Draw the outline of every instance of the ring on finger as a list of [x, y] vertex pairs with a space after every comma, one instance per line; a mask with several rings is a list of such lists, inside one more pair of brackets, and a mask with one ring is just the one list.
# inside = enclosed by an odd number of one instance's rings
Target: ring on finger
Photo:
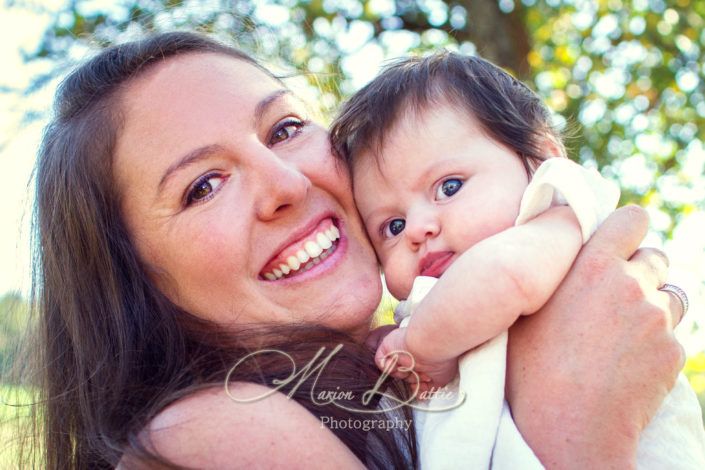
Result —
[[659, 290], [672, 294], [680, 301], [682, 308], [682, 313], [681, 318], [683, 318], [688, 310], [689, 306], [689, 301], [685, 291], [681, 288], [673, 284], [666, 283], [661, 288], [660, 286]]

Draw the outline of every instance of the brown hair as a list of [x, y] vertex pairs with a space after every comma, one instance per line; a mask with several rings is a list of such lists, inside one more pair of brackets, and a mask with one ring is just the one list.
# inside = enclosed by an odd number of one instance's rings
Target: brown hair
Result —
[[530, 176], [532, 163], [538, 163], [545, 159], [540, 147], [541, 138], [548, 134], [560, 142], [559, 134], [551, 124], [550, 113], [539, 97], [524, 84], [500, 68], [481, 58], [443, 51], [424, 57], [412, 57], [399, 59], [388, 66], [374, 79], [350, 98], [342, 107], [331, 128], [331, 142], [337, 154], [351, 166], [363, 151], [371, 151], [375, 158], [381, 158], [380, 152], [385, 138], [402, 114], [408, 111], [419, 112], [430, 104], [449, 103], [477, 117], [484, 130], [492, 137], [515, 151]]
[[[138, 433], [165, 406], [198, 389], [222, 383], [229, 368], [250, 351], [246, 346], [255, 337], [259, 343], [289, 353], [298, 363], [305, 364], [322, 345], [329, 349], [340, 343], [345, 345], [315, 385], [317, 391], [343, 389], [355, 392], [372, 388], [379, 376], [371, 351], [340, 332], [309, 325], [274, 326], [266, 325], [233, 334], [176, 306], [155, 287], [134, 247], [120, 213], [120, 198], [112, 176], [113, 152], [121, 122], [120, 94], [130, 79], [170, 57], [188, 53], [218, 53], [244, 61], [273, 76], [246, 54], [206, 37], [191, 33], [173, 32], [108, 48], [68, 75], [57, 92], [54, 119], [46, 128], [36, 168], [35, 257], [33, 300], [38, 321], [36, 389], [39, 397], [33, 412], [35, 426], [34, 447], [26, 456], [32, 465], [50, 469], [111, 468], [128, 455], [131, 461], [170, 466], [169, 462], [150, 452]], [[367, 466], [380, 468], [415, 465], [414, 431], [402, 436], [379, 427], [368, 431], [349, 429], [334, 432]], [[238, 369], [231, 381], [249, 381], [267, 385], [291, 373], [289, 361], [272, 354]], [[333, 406], [322, 407], [310, 402], [311, 380], [294, 392], [293, 398], [316, 416], [350, 417], [351, 413]], [[400, 383], [389, 381], [390, 391], [404, 398], [406, 391]], [[385, 415], [371, 415], [370, 419], [386, 419]]]

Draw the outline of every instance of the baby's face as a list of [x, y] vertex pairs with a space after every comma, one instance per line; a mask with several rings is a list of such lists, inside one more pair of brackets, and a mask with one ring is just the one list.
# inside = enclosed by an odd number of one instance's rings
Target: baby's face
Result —
[[415, 277], [421, 275], [439, 277], [458, 256], [477, 242], [511, 227], [518, 214], [521, 198], [528, 183], [528, 177], [520, 159], [513, 151], [486, 135], [475, 117], [457, 110], [449, 105], [431, 105], [419, 113], [406, 113], [385, 140], [378, 163], [372, 154], [361, 154], [353, 170], [354, 196], [368, 233], [382, 265], [389, 290], [397, 299], [407, 298]]

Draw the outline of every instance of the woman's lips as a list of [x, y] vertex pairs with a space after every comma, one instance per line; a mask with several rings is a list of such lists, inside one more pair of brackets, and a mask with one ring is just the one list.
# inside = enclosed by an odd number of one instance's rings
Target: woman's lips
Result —
[[443, 252], [437, 252], [429, 253], [420, 260], [419, 265], [419, 275], [439, 278], [451, 263], [455, 252], [449, 251], [445, 251]]
[[334, 252], [339, 244], [340, 234], [331, 217], [320, 221], [316, 227], [305, 236], [299, 240], [286, 247], [269, 262], [260, 273], [261, 277], [270, 281], [274, 281], [286, 277], [292, 277], [311, 269]]

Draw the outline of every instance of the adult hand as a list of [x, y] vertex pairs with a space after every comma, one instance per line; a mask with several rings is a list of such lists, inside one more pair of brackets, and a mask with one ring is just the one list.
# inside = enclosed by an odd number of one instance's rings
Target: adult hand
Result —
[[673, 328], [680, 319], [681, 309], [671, 295], [656, 289], [665, 282], [668, 260], [659, 250], [645, 248], [637, 249], [647, 230], [648, 218], [641, 208], [631, 206], [621, 208], [609, 217], [581, 252], [570, 272], [549, 302], [535, 315], [523, 318], [510, 329], [507, 394], [515, 421], [527, 442], [547, 468], [629, 468], [635, 465], [637, 442], [641, 431], [651, 419], [673, 384], [684, 362], [684, 352], [673, 336]]

